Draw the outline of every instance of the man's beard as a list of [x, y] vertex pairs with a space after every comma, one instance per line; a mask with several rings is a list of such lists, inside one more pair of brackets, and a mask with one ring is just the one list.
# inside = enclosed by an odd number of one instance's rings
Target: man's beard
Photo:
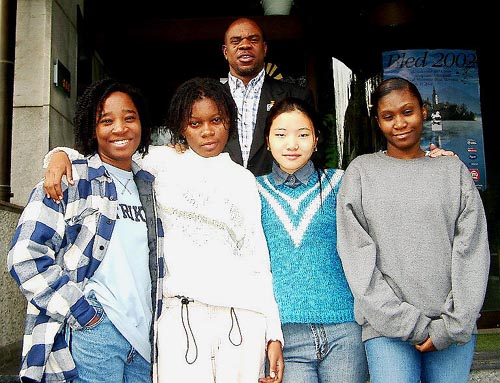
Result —
[[250, 76], [255, 77], [260, 71], [262, 69], [257, 66], [252, 66], [254, 67], [247, 67], [245, 68], [237, 67], [236, 73], [241, 76], [246, 77]]

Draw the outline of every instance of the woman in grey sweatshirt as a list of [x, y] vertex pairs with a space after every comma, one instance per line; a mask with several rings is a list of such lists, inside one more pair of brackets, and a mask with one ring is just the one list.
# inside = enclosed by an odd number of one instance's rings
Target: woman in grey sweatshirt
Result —
[[357, 322], [362, 325], [371, 383], [384, 382], [467, 382], [474, 352], [477, 328], [476, 323], [484, 300], [487, 284], [490, 258], [484, 209], [479, 193], [465, 164], [458, 157], [446, 156], [430, 159], [420, 146], [420, 139], [427, 112], [418, 89], [410, 82], [401, 78], [392, 78], [382, 82], [372, 94], [372, 111], [387, 142], [387, 150], [359, 156], [352, 161], [346, 170], [339, 192], [337, 217], [338, 249], [355, 301], [355, 314]]

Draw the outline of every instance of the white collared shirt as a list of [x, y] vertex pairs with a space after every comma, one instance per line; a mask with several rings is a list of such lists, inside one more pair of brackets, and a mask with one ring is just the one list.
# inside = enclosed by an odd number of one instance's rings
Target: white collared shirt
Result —
[[257, 113], [263, 84], [265, 77], [265, 70], [263, 70], [245, 86], [243, 81], [229, 73], [228, 80], [230, 91], [238, 109], [238, 134], [243, 160], [243, 166], [247, 167], [253, 136], [256, 124]]

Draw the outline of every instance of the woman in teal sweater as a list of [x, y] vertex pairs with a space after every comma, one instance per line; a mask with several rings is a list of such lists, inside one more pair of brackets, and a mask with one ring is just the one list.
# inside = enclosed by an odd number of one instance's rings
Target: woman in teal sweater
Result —
[[337, 251], [336, 212], [337, 193], [343, 171], [338, 169], [322, 169], [314, 164], [311, 156], [315, 153], [319, 134], [313, 111], [301, 99], [287, 98], [273, 106], [268, 117], [265, 132], [268, 147], [274, 158], [272, 173], [257, 178], [262, 202], [262, 220], [270, 253], [274, 290], [280, 313], [284, 338], [284, 350], [285, 367], [283, 382], [322, 382], [365, 383], [367, 378], [367, 368], [360, 327], [354, 320], [353, 297], [345, 277]]

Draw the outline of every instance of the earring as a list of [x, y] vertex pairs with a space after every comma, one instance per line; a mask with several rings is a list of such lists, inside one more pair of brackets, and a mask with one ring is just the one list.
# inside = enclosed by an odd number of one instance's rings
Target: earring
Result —
[[318, 148], [316, 146], [314, 149], [314, 152], [317, 152]]
[[267, 145], [267, 150], [270, 151], [270, 147], [268, 146]]

